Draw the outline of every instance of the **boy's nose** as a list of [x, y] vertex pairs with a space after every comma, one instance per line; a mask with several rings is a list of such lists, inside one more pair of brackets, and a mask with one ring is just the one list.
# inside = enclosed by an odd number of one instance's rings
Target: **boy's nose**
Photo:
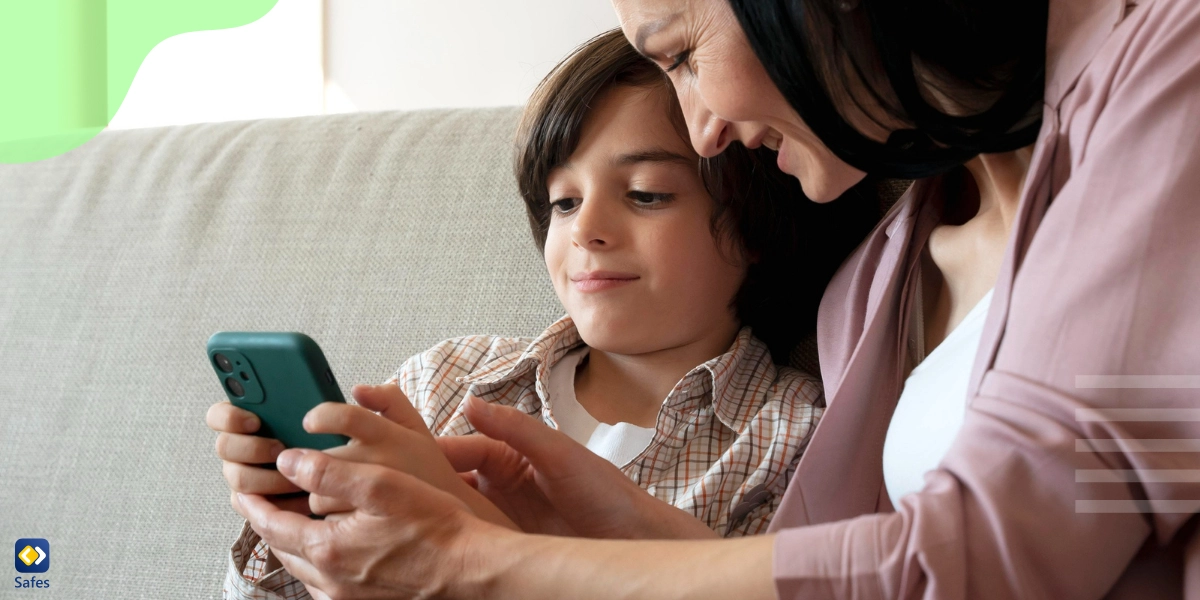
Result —
[[593, 197], [592, 199], [584, 198], [572, 223], [572, 242], [578, 247], [590, 249], [601, 249], [611, 244], [611, 215], [607, 213], [607, 203]]

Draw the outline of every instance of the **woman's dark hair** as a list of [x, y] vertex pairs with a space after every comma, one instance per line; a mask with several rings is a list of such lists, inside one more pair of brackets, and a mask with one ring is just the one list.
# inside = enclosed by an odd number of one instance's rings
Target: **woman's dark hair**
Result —
[[[920, 178], [949, 170], [982, 153], [1010, 151], [1034, 143], [1040, 127], [1045, 77], [1045, 54], [1048, 0], [728, 0], [751, 46], [778, 88], [804, 121], [834, 153], [849, 164], [879, 177]], [[886, 119], [908, 124], [911, 128], [895, 130], [885, 144], [870, 140], [846, 121], [846, 110], [854, 110], [879, 122]], [[940, 97], [954, 106], [953, 114], [931, 98]]]
[[[775, 362], [786, 364], [798, 340], [815, 329], [816, 311], [825, 287], [841, 262], [865, 236], [880, 216], [873, 181], [859, 185], [836, 202], [817, 205], [804, 196], [797, 180], [779, 171], [772, 151], [762, 148], [751, 151], [736, 143], [716, 158], [698, 160], [697, 167], [714, 202], [712, 229], [715, 238], [730, 241], [751, 260], [747, 275], [733, 302], [736, 314], [769, 348]], [[617, 29], [582, 44], [540, 83], [524, 110], [516, 133], [514, 170], [536, 244], [543, 252], [552, 215], [547, 183], [551, 171], [566, 162], [577, 147], [583, 126], [596, 98], [616, 85], [662, 90], [665, 107], [682, 139], [688, 140], [687, 127], [669, 80], [658, 66], [638, 54]]]

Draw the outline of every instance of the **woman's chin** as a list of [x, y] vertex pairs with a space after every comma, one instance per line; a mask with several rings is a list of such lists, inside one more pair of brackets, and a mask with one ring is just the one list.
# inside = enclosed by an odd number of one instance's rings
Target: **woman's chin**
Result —
[[827, 177], [806, 177], [802, 175], [795, 175], [798, 179], [805, 196], [813, 202], [822, 204], [831, 202], [839, 198], [865, 178], [866, 173], [853, 168], [846, 165], [847, 170], [835, 178]]

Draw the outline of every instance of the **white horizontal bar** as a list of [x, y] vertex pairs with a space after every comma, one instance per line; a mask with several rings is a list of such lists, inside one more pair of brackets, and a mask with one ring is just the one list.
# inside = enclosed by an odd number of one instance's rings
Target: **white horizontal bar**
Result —
[[1200, 452], [1200, 439], [1077, 439], [1075, 446], [1076, 452], [1119, 452], [1123, 453], [1146, 452]]
[[1080, 469], [1075, 472], [1075, 482], [1080, 483], [1127, 483], [1131, 482], [1154, 483], [1200, 483], [1200, 469], [1129, 470], [1120, 470], [1100, 469], [1090, 470]]
[[1180, 422], [1200, 421], [1200, 409], [1152, 408], [1119, 408], [1103, 409], [1082, 408], [1076, 410], [1076, 420], [1080, 422], [1122, 422], [1141, 421]]
[[1090, 388], [1154, 389], [1200, 389], [1200, 375], [1076, 375], [1075, 387], [1079, 389]]
[[1188, 514], [1200, 512], [1200, 500], [1159, 500], [1152, 502], [1145, 500], [1076, 500], [1076, 513], [1106, 513], [1111, 514], [1120, 513], [1167, 514], [1173, 513]]

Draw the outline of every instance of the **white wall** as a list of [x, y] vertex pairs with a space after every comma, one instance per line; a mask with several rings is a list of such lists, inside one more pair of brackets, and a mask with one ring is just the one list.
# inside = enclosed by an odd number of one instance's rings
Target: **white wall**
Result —
[[109, 128], [124, 128], [318, 114], [329, 112], [522, 104], [542, 77], [577, 44], [618, 24], [609, 0], [279, 0], [271, 12], [258, 21], [239, 28], [183, 34], [159, 43], [143, 64]]
[[372, 110], [521, 104], [550, 69], [582, 41], [619, 25], [609, 0], [326, 0], [326, 101], [328, 110]]
[[322, 43], [322, 0], [279, 0], [270, 12], [257, 21], [237, 28], [181, 34], [161, 42], [149, 54], [139, 69], [126, 97], [108, 127], [117, 129], [191, 123], [321, 114], [323, 110]]

